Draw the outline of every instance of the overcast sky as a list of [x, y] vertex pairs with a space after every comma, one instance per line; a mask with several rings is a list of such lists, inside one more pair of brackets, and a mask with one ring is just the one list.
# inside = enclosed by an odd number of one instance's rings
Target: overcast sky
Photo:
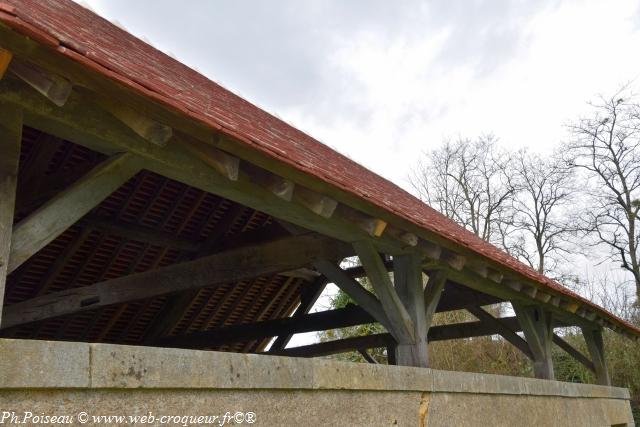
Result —
[[494, 132], [504, 144], [548, 151], [565, 136], [564, 125], [584, 111], [586, 101], [599, 93], [607, 93], [640, 76], [640, 10], [636, 1], [430, 1], [345, 1], [331, 0], [175, 1], [85, 0], [93, 10], [232, 90], [405, 188], [407, 170], [421, 151], [439, 145], [444, 138]]

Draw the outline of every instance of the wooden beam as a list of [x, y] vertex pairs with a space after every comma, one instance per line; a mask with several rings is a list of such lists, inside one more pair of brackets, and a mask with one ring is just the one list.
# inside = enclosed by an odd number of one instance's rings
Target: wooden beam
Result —
[[258, 245], [223, 252], [195, 260], [118, 278], [80, 288], [65, 290], [15, 304], [7, 307], [5, 327], [9, 327], [54, 317], [90, 310], [109, 305], [134, 301], [191, 289], [196, 289], [245, 280], [289, 270], [308, 265], [318, 258], [339, 258], [350, 254], [349, 247], [329, 239], [315, 235], [293, 237]]
[[390, 331], [392, 327], [390, 322], [379, 300], [370, 292], [366, 289], [356, 280], [350, 276], [342, 269], [334, 263], [326, 260], [319, 260], [314, 263], [315, 268], [329, 280], [350, 296], [360, 306], [370, 314], [378, 322], [383, 325], [386, 329]]
[[204, 163], [226, 178], [232, 181], [238, 181], [239, 169], [240, 162], [238, 158], [230, 155], [211, 146], [191, 138], [181, 137], [179, 142], [188, 150]]
[[163, 247], [168, 247], [177, 250], [195, 252], [201, 247], [199, 243], [188, 239], [182, 238], [171, 233], [164, 232], [153, 228], [134, 224], [113, 221], [99, 216], [92, 216], [80, 220], [80, 224], [128, 239]]
[[247, 324], [240, 324], [202, 332], [198, 332], [180, 336], [166, 337], [157, 340], [156, 344], [162, 346], [193, 348], [208, 348], [215, 347], [233, 342], [261, 339], [276, 336], [332, 329], [376, 322], [365, 310], [358, 306], [350, 305], [344, 308], [308, 314], [298, 318], [290, 317], [269, 320]]
[[137, 110], [125, 104], [116, 102], [111, 99], [103, 98], [99, 99], [100, 104], [114, 116], [138, 135], [154, 145], [164, 146], [173, 136], [173, 131], [171, 127], [161, 123], [151, 118]]
[[602, 328], [589, 328], [583, 327], [582, 332], [590, 354], [595, 372], [597, 384], [608, 386], [611, 386], [611, 381], [606, 360], [602, 335]]
[[139, 159], [129, 154], [119, 154], [111, 157], [100, 164], [62, 193], [57, 195], [15, 226], [12, 238], [9, 265], [9, 272], [13, 271], [42, 248], [48, 244], [102, 201], [138, 172], [140, 168]]
[[358, 241], [353, 244], [354, 249], [360, 260], [371, 282], [373, 288], [383, 307], [390, 324], [391, 332], [399, 343], [406, 344], [414, 344], [416, 339], [414, 331], [415, 327], [410, 315], [407, 311], [395, 290], [384, 263], [376, 249], [370, 242], [364, 241]]
[[256, 184], [261, 186], [280, 198], [288, 202], [292, 201], [295, 188], [295, 183], [260, 168], [255, 167], [248, 163], [245, 168], [252, 181]]
[[430, 327], [432, 320], [434, 314], [441, 301], [441, 297], [447, 278], [448, 272], [441, 270], [430, 272], [428, 272], [428, 281], [421, 296], [425, 307], [425, 321], [428, 327]]
[[385, 232], [388, 223], [378, 218], [375, 218], [344, 205], [339, 205], [337, 208], [336, 213], [346, 220], [354, 224], [363, 230], [371, 237], [378, 238]]
[[334, 199], [300, 186], [298, 186], [294, 192], [293, 199], [317, 215], [326, 218], [331, 218], [336, 209], [338, 204]]
[[[165, 108], [162, 104], [150, 100], [142, 94], [135, 93], [107, 77], [99, 75], [78, 62], [60, 55], [53, 50], [41, 49], [37, 41], [25, 38], [6, 27], [0, 27], [3, 45], [13, 51], [19, 56], [28, 57], [46, 69], [68, 77], [77, 82], [80, 90], [94, 93], [107, 93], [115, 99], [129, 101], [142, 111], [148, 110], [161, 117], [173, 126], [204, 140], [211, 137], [211, 129], [200, 122], [187, 118], [180, 112]], [[348, 204], [369, 214], [398, 224], [403, 228], [448, 249], [458, 250], [457, 244], [435, 233], [424, 230], [406, 220], [395, 216], [381, 207], [374, 206], [364, 198], [358, 198], [337, 187], [326, 188], [326, 183], [316, 177], [311, 176], [293, 165], [287, 164], [274, 156], [260, 151], [230, 136], [220, 137], [218, 147], [264, 168], [316, 191], [326, 191], [327, 195], [342, 203]], [[83, 144], [92, 145], [101, 145], [108, 152], [127, 143], [105, 143], [107, 139], [112, 139], [115, 134], [104, 133], [96, 138], [78, 140]], [[208, 186], [204, 176], [189, 175], [187, 171], [171, 170], [172, 174], [184, 176], [180, 181], [197, 181], [204, 187]], [[38, 116], [37, 121], [42, 120], [42, 111], [32, 111], [33, 117]], [[310, 229], [317, 231], [326, 224], [322, 224]], [[474, 256], [471, 250], [464, 249], [466, 255]], [[153, 171], [162, 171], [158, 164]], [[81, 119], [75, 124], [86, 125]], [[44, 120], [52, 124], [49, 117]], [[156, 153], [148, 153], [151, 158]], [[98, 127], [88, 132], [93, 133]], [[295, 222], [293, 218], [289, 217], [290, 221]], [[76, 133], [75, 129], [69, 133]]]
[[318, 357], [325, 356], [353, 351], [357, 351], [362, 352], [366, 349], [373, 348], [386, 347], [393, 339], [392, 334], [378, 334], [354, 337], [348, 338], [289, 348], [268, 354], [274, 354], [291, 357]]
[[482, 308], [480, 307], [467, 307], [467, 310], [482, 322], [493, 325], [498, 332], [503, 338], [521, 351], [532, 360], [534, 357], [528, 343], [523, 339], [510, 327], [500, 319], [493, 316]]
[[0, 325], [2, 325], [2, 311], [5, 292], [6, 279], [9, 272], [8, 268], [11, 248], [11, 240], [13, 227], [17, 180], [20, 157], [22, 134], [22, 111], [11, 105], [0, 103]]
[[396, 350], [396, 364], [403, 366], [428, 367], [429, 363], [427, 340], [427, 333], [431, 323], [431, 318], [438, 304], [439, 298], [445, 282], [445, 277], [437, 283], [427, 284], [428, 288], [439, 288], [431, 294], [429, 303], [425, 305], [425, 294], [423, 284], [422, 257], [415, 255], [402, 255], [394, 258], [394, 277], [395, 289], [400, 300], [410, 315], [414, 329], [415, 342], [411, 344], [407, 343], [398, 343]]
[[[327, 282], [326, 278], [321, 276], [317, 278], [313, 284], [303, 289], [301, 298], [301, 302], [292, 316], [294, 318], [299, 318], [309, 313], [309, 312], [326, 287]], [[295, 334], [291, 334], [279, 335], [278, 337], [272, 344], [268, 352], [276, 352], [285, 348], [293, 336]]]
[[[299, 195], [307, 190], [296, 184], [292, 202], [287, 201], [255, 182], [250, 175], [240, 168], [237, 181], [232, 180], [204, 162], [199, 156], [187, 147], [186, 139], [176, 131], [171, 143], [161, 146], [151, 145], [94, 102], [95, 95], [79, 88], [73, 91], [64, 107], [52, 109], [48, 102], [25, 88], [23, 84], [13, 79], [0, 80], [0, 98], [25, 108], [25, 121], [29, 126], [108, 155], [124, 151], [131, 152], [143, 158], [145, 169], [260, 211], [304, 228], [347, 242], [365, 239], [373, 240], [379, 250], [392, 254], [404, 252], [408, 245], [385, 233], [377, 238], [372, 238], [362, 229], [344, 219], [332, 217], [338, 202], [329, 197], [325, 200], [318, 192], [306, 199]], [[213, 133], [208, 131], [209, 141], [197, 141], [213, 149]], [[320, 203], [314, 205], [314, 199]]]
[[0, 48], [0, 80], [3, 78], [6, 72], [13, 57], [13, 56], [12, 52], [2, 48]]
[[553, 330], [553, 322], [552, 315], [539, 306], [523, 305], [512, 303], [517, 318], [521, 326], [533, 357], [533, 365], [536, 378], [547, 379], [551, 380], [555, 379], [553, 365], [551, 349]]
[[553, 342], [588, 369], [595, 373], [595, 368], [593, 363], [585, 356], [579, 351], [561, 337], [554, 333], [553, 338]]
[[10, 65], [10, 71], [21, 79], [42, 95], [59, 107], [63, 106], [66, 102], [72, 90], [72, 84], [66, 79], [57, 75], [44, 70], [36, 65], [20, 60], [14, 58]]

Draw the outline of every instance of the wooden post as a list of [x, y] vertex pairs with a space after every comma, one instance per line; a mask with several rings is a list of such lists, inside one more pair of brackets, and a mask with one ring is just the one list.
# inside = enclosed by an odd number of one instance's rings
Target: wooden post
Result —
[[410, 315], [397, 294], [386, 267], [382, 259], [377, 251], [371, 243], [363, 241], [352, 244], [370, 280], [377, 297], [380, 301], [390, 324], [392, 334], [399, 343], [406, 344], [415, 344], [414, 325]]
[[22, 134], [22, 110], [0, 102], [0, 326], [2, 321], [2, 312], [11, 246], [11, 240], [13, 225], [15, 200]]
[[611, 386], [611, 382], [605, 357], [602, 333], [602, 328], [592, 328], [592, 329], [583, 327], [582, 332], [590, 354], [595, 371], [597, 383], [601, 385]]
[[534, 373], [536, 378], [553, 380], [555, 379], [551, 353], [551, 348], [553, 333], [553, 320], [551, 314], [547, 312], [538, 306], [524, 305], [517, 304], [512, 302], [512, 305], [519, 323], [522, 329], [533, 356], [533, 361]]
[[[423, 282], [421, 265], [422, 261], [421, 257], [414, 255], [403, 255], [394, 258], [394, 277], [396, 292], [407, 310], [413, 322], [415, 339], [414, 344], [400, 343], [396, 346], [396, 361], [398, 365], [421, 367], [429, 367], [427, 341], [427, 333], [430, 322], [427, 321], [424, 300]], [[440, 292], [435, 293], [435, 299], [439, 300]]]

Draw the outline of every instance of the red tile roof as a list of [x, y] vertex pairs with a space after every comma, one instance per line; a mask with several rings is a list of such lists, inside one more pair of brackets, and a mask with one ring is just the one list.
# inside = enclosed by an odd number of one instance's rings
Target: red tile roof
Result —
[[587, 305], [616, 323], [640, 336], [640, 329], [617, 317], [539, 273], [445, 217], [409, 193], [286, 123], [227, 90], [174, 59], [152, 47], [85, 8], [69, 0], [4, 0], [0, 5], [0, 20], [10, 27], [95, 70], [141, 94], [165, 105], [245, 143], [252, 148], [369, 202], [440, 236], [490, 259], [544, 286], [562, 293]]

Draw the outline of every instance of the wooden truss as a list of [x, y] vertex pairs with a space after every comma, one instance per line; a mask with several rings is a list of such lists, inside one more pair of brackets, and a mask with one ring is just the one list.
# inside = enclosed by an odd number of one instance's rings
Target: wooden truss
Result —
[[[609, 384], [601, 336], [603, 325], [623, 333], [622, 327], [588, 306], [556, 290], [548, 288], [491, 261], [451, 240], [442, 238], [294, 168], [250, 149], [247, 144], [185, 117], [119, 85], [0, 26], [3, 53], [8, 56], [0, 86], [0, 309], [6, 277], [75, 223], [179, 249], [189, 253], [176, 264], [106, 280], [83, 287], [47, 293], [4, 307], [0, 327], [8, 328], [112, 305], [172, 295], [146, 336], [147, 344], [207, 348], [234, 341], [267, 342], [274, 337], [270, 353], [307, 357], [359, 350], [370, 361], [367, 349], [386, 346], [396, 364], [429, 367], [427, 342], [498, 334], [532, 359], [536, 377], [553, 379], [550, 346], [554, 342], [596, 373], [599, 383]], [[296, 232], [217, 247], [215, 242], [196, 242], [140, 226], [125, 224], [92, 214], [92, 209], [143, 169], [265, 213], [290, 225]], [[289, 316], [174, 336], [169, 333], [199, 290], [271, 274], [280, 274], [309, 279], [295, 313]], [[44, 190], [20, 198], [20, 205], [40, 207], [15, 223], [16, 187], [23, 125], [40, 130], [51, 136], [51, 146], [60, 138], [88, 148], [104, 156], [104, 160], [88, 171], [71, 171], [47, 184]], [[292, 334], [375, 322], [381, 324], [389, 333], [286, 349]], [[358, 304], [343, 309], [309, 314], [310, 309], [328, 282], [335, 283]], [[582, 328], [591, 358], [582, 355], [554, 333], [554, 327], [575, 326]], [[435, 312], [466, 309], [479, 321], [455, 325], [431, 326]], [[507, 301], [513, 304], [516, 317], [495, 318], [481, 306]], [[362, 265], [348, 270], [340, 267], [343, 258], [356, 256]], [[367, 276], [374, 292], [363, 287], [355, 278]]]

